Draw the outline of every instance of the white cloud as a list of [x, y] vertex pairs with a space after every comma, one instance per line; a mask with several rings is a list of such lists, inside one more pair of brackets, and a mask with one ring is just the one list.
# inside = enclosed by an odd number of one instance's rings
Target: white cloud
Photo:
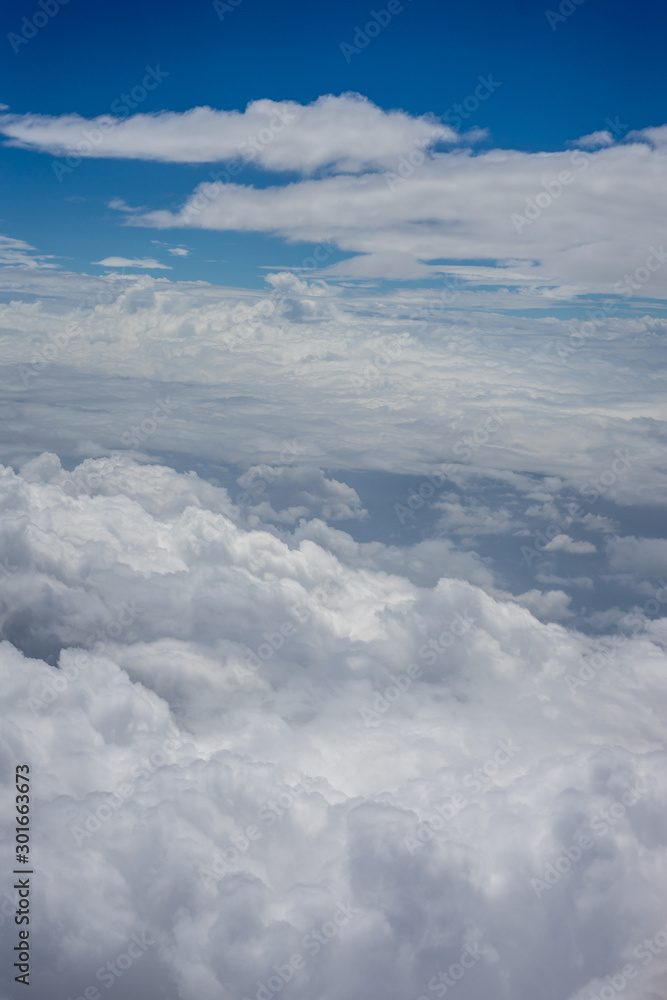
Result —
[[[326, 520], [363, 519], [369, 517], [355, 490], [343, 483], [327, 479], [322, 471], [302, 467], [292, 468], [288, 465], [274, 467], [264, 464], [251, 467], [239, 477], [238, 483], [242, 490], [235, 501], [245, 506], [251, 518], [249, 523], [274, 522], [293, 525], [301, 518], [308, 516], [320, 516]], [[291, 461], [298, 457], [298, 445], [294, 455], [285, 456]]]
[[[189, 255], [191, 249], [181, 245], [175, 246], [157, 239], [152, 239], [151, 243], [164, 249], [173, 256], [177, 256], [184, 257]], [[124, 206], [122, 210], [133, 211], [129, 206]], [[114, 207], [113, 203], [110, 203], [110, 207]]]
[[[120, 119], [105, 115], [90, 120], [77, 115], [50, 116], [29, 114], [0, 116], [0, 130], [10, 145], [61, 155], [72, 153], [86, 157], [129, 158], [168, 162], [213, 163], [221, 161], [250, 161], [269, 170], [310, 172], [327, 167], [353, 172], [390, 166], [400, 155], [441, 142], [456, 142], [456, 133], [433, 116], [414, 117], [400, 110], [384, 111], [360, 95], [347, 93], [340, 96], [326, 95], [305, 106], [292, 101], [258, 100], [250, 103], [244, 112], [218, 110], [203, 106], [184, 112], [139, 114]], [[97, 143], [88, 142], [84, 131], [101, 136]]]
[[656, 147], [664, 147], [667, 143], [667, 126], [661, 125], [662, 126], [648, 127], [643, 129], [630, 131], [628, 135], [629, 140], [648, 143]]
[[108, 207], [118, 211], [129, 212], [133, 212], [134, 210], [131, 206], [127, 205], [123, 199], [119, 198], [113, 198], [109, 203]]
[[572, 144], [584, 149], [596, 149], [602, 146], [609, 146], [613, 145], [614, 141], [612, 134], [609, 130], [599, 130], [581, 137]]
[[[645, 294], [662, 298], [667, 286], [662, 230], [653, 210], [667, 173], [664, 150], [628, 143], [587, 153], [582, 150], [534, 154], [497, 150], [473, 155], [469, 149], [432, 154], [403, 178], [393, 170], [356, 176], [342, 174], [261, 189], [233, 182], [203, 181], [178, 211], [158, 210], [138, 213], [127, 222], [160, 229], [186, 227], [271, 233], [293, 241], [334, 240], [340, 248], [362, 256], [333, 266], [335, 275], [405, 277], [457, 273], [453, 267], [428, 263], [439, 258], [514, 261], [511, 266], [477, 266], [463, 282], [542, 288], [544, 293], [568, 299], [587, 291]], [[586, 232], [586, 241], [572, 240], [572, 232]]]
[[90, 262], [97, 266], [118, 267], [125, 267], [151, 269], [171, 269], [169, 266], [161, 263], [152, 258], [146, 258], [140, 259], [136, 258], [132, 259], [116, 256], [112, 256], [96, 262]]
[[563, 590], [555, 590], [543, 592], [535, 588], [516, 597], [517, 602], [530, 610], [538, 619], [549, 621], [556, 621], [573, 617], [569, 606], [571, 599]]
[[614, 533], [618, 527], [611, 518], [599, 515], [588, 513], [581, 520], [581, 522], [587, 530], [605, 533]]
[[577, 554], [586, 554], [596, 552], [597, 548], [593, 543], [585, 541], [576, 541], [566, 534], [558, 534], [544, 546], [544, 551], [551, 552], [559, 551]]

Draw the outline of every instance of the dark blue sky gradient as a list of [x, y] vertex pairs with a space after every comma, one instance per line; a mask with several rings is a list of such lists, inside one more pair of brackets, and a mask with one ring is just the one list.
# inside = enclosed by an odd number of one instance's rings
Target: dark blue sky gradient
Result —
[[[220, 20], [210, 0], [137, 4], [123, 0], [110, 4], [71, 0], [16, 54], [6, 37], [38, 10], [37, 0], [22, 0], [4, 5], [1, 20], [0, 100], [14, 112], [95, 115], [110, 111], [111, 103], [140, 82], [146, 65], [159, 65], [171, 75], [141, 104], [140, 111], [183, 110], [204, 104], [223, 109], [243, 109], [249, 101], [264, 97], [309, 102], [326, 93], [360, 92], [382, 107], [441, 115], [474, 90], [478, 75], [490, 74], [503, 85], [465, 124], [489, 128], [493, 145], [526, 150], [555, 150], [576, 137], [605, 127], [605, 117], [618, 118], [631, 129], [667, 122], [663, 62], [667, 12], [660, 0], [564, 0], [574, 11], [552, 30], [545, 15], [545, 0], [478, 0], [457, 4], [409, 0], [378, 37], [347, 62], [339, 48], [385, 4], [345, 0], [330, 4], [244, 0]], [[84, 162], [59, 185], [48, 156], [0, 147], [3, 188], [0, 229], [8, 235], [30, 241], [42, 252], [71, 256], [73, 268], [96, 271], [88, 262], [110, 254], [149, 256], [151, 238], [197, 246], [198, 257], [227, 258], [231, 241], [239, 250], [227, 270], [201, 263], [194, 274], [192, 260], [174, 261], [175, 270], [166, 274], [231, 283], [262, 284], [256, 263], [298, 263], [300, 254], [264, 237], [119, 229], [119, 218], [105, 206], [115, 196], [153, 208], [178, 206], [197, 183], [208, 178], [209, 165], [185, 166], [102, 160]], [[253, 183], [272, 184], [272, 175], [258, 175]]]

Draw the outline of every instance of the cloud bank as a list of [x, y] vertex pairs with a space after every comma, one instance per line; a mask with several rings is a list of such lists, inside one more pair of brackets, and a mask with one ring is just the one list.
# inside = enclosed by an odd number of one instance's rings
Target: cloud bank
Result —
[[[586, 998], [623, 976], [629, 998], [658, 995], [666, 968], [664, 904], [659, 889], [665, 866], [664, 631], [649, 633], [641, 622], [625, 629], [604, 655], [581, 633], [539, 621], [517, 604], [496, 599], [475, 584], [443, 576], [430, 586], [415, 585], [399, 571], [379, 571], [351, 538], [345, 555], [331, 551], [337, 534], [320, 521], [306, 521], [286, 537], [247, 524], [225, 490], [162, 466], [143, 467], [125, 458], [94, 460], [68, 474], [54, 455], [42, 455], [17, 473], [2, 469], [0, 489], [5, 537], [2, 668], [4, 795], [9, 795], [15, 761], [30, 761], [34, 777], [32, 820], [37, 851], [33, 894], [34, 934], [43, 955], [32, 990], [37, 1000], [114, 986], [125, 996], [272, 997], [289, 981], [293, 997], [431, 997], [455, 986], [460, 996]], [[3, 898], [1, 935], [12, 937], [12, 887]], [[3, 871], [11, 869], [6, 831]]]
[[[440, 471], [454, 482], [474, 471], [497, 475], [536, 473], [557, 478], [573, 487], [585, 512], [594, 515], [607, 500], [661, 504], [665, 496], [665, 404], [657, 374], [664, 365], [661, 319], [590, 307], [591, 320], [508, 315], [511, 299], [457, 292], [453, 310], [433, 288], [379, 295], [333, 282], [309, 281], [289, 273], [270, 277], [271, 292], [242, 292], [199, 283], [175, 283], [146, 276], [103, 278], [5, 271], [4, 286], [11, 301], [0, 307], [0, 359], [5, 366], [5, 447], [48, 448], [79, 457], [128, 448], [143, 455], [173, 452], [242, 465], [279, 465], [284, 442], [298, 441], [298, 464], [333, 470], [370, 469], [414, 475]], [[86, 405], [86, 426], [82, 441], [80, 408]], [[156, 422], [152, 410], [166, 403]], [[534, 481], [525, 480], [525, 492], [535, 489]]]

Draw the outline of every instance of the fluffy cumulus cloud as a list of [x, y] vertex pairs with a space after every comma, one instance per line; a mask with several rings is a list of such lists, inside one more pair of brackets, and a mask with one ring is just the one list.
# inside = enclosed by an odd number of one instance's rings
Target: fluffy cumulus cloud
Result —
[[[264, 464], [250, 467], [237, 481], [243, 490], [236, 501], [247, 507], [250, 514], [262, 520], [294, 524], [297, 518], [318, 513], [326, 520], [343, 520], [368, 517], [368, 513], [362, 506], [356, 491], [346, 484], [333, 480], [327, 480], [322, 470], [309, 469], [301, 466], [295, 468], [285, 465], [276, 467]], [[285, 458], [293, 461], [298, 455], [298, 445], [291, 447], [287, 444], [285, 448]], [[272, 507], [274, 502], [279, 512]]]
[[548, 552], [559, 551], [574, 553], [591, 553], [596, 551], [596, 547], [593, 543], [584, 541], [578, 542], [574, 540], [567, 534], [559, 534], [549, 541], [543, 550]]
[[[315, 517], [286, 531], [252, 517], [224, 489], [161, 465], [143, 466], [125, 457], [88, 460], [69, 473], [52, 454], [0, 474], [3, 537], [2, 670], [3, 872], [12, 870], [11, 806], [16, 762], [31, 764], [33, 859], [31, 926], [42, 955], [31, 990], [37, 1000], [114, 987], [124, 997], [269, 998], [283, 992], [301, 998], [445, 996], [578, 999], [624, 981], [626, 997], [659, 996], [667, 967], [667, 940], [662, 892], [666, 862], [664, 718], [665, 632], [643, 621], [595, 643], [574, 628], [542, 623], [518, 603], [493, 596], [487, 584], [441, 574], [417, 583], [379, 542], [369, 548]], [[15, 892], [7, 875], [0, 934], [13, 945]], [[303, 479], [298, 487], [354, 506], [344, 490]], [[3, 970], [2, 995], [14, 995], [8, 969]]]
[[564, 619], [570, 617], [572, 613], [569, 609], [570, 598], [563, 590], [554, 590], [546, 592], [534, 589], [517, 597], [518, 602], [529, 609], [539, 618], [545, 616], [549, 619], [554, 620]]

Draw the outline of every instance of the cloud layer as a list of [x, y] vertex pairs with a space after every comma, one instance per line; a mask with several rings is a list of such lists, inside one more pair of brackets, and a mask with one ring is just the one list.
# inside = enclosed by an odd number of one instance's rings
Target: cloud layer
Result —
[[[373, 469], [417, 475], [440, 469], [455, 479], [471, 470], [507, 474], [536, 473], [564, 478], [594, 515], [600, 502], [661, 503], [664, 497], [665, 405], [657, 374], [664, 368], [663, 321], [646, 316], [635, 318], [590, 306], [591, 320], [512, 316], [502, 311], [509, 300], [497, 297], [498, 311], [480, 312], [473, 293], [457, 293], [444, 304], [438, 290], [422, 289], [378, 296], [365, 290], [353, 293], [340, 284], [308, 281], [288, 273], [270, 277], [270, 294], [223, 289], [201, 283], [175, 283], [150, 277], [95, 279], [78, 276], [5, 271], [5, 290], [11, 302], [1, 307], [0, 359], [5, 367], [5, 440], [11, 451], [12, 441], [82, 457], [125, 448], [144, 454], [173, 452], [242, 465], [277, 464], [285, 442], [298, 440], [298, 464], [328, 469]], [[82, 437], [80, 405], [86, 405], [86, 427]]]

